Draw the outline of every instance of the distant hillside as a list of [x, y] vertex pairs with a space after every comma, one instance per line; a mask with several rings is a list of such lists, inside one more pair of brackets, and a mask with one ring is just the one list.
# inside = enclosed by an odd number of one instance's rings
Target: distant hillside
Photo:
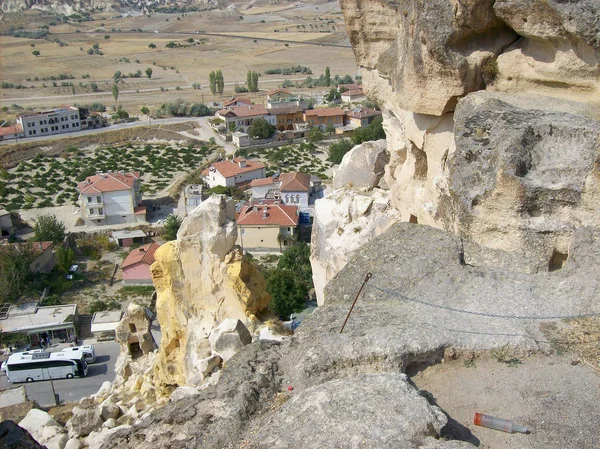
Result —
[[219, 8], [226, 6], [232, 2], [228, 0], [194, 0], [184, 5], [179, 2], [172, 0], [163, 0], [150, 2], [142, 0], [0, 0], [0, 9], [3, 13], [16, 12], [32, 9], [67, 15], [80, 12], [114, 11], [149, 10], [159, 10], [163, 9], [167, 12], [182, 10], [207, 9]]

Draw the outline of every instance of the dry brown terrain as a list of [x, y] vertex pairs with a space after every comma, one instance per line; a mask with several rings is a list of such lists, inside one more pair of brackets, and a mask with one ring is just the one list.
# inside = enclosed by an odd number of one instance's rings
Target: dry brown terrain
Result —
[[[141, 106], [157, 107], [180, 96], [191, 102], [207, 102], [214, 99], [208, 88], [209, 72], [221, 68], [226, 83], [224, 97], [233, 96], [234, 84], [244, 85], [248, 69], [262, 73], [267, 69], [292, 67], [298, 65], [309, 67], [317, 78], [329, 65], [332, 75], [358, 74], [355, 59], [348, 42], [338, 2], [304, 5], [298, 7], [289, 4], [255, 7], [229, 12], [216, 11], [181, 14], [165, 14], [109, 19], [109, 13], [98, 14], [94, 21], [78, 23], [60, 23], [50, 27], [49, 40], [0, 36], [0, 81], [25, 85], [26, 89], [0, 88], [0, 119], [12, 119], [24, 108], [51, 107], [66, 103], [88, 104], [95, 101], [110, 105], [115, 103], [111, 91], [114, 72], [120, 71], [125, 75], [141, 70], [143, 78], [127, 78], [120, 82], [118, 103], [131, 113], [137, 114]], [[31, 11], [25, 14], [7, 16], [0, 24], [0, 31], [6, 32], [9, 26], [23, 26], [24, 30], [37, 30], [41, 26], [56, 21], [55, 17]], [[283, 79], [302, 80], [308, 75], [298, 73], [290, 76], [262, 74], [256, 101], [263, 99], [266, 91], [279, 85]], [[42, 79], [61, 74], [72, 74], [74, 88]], [[102, 55], [86, 53], [95, 44], [99, 44]], [[186, 46], [181, 48], [166, 48], [169, 41]], [[144, 76], [147, 66], [153, 69], [151, 80]], [[91, 93], [91, 82], [96, 84], [101, 92]], [[202, 89], [191, 89], [193, 83], [202, 84]], [[58, 39], [67, 45], [62, 47], [52, 39]], [[36, 57], [31, 53], [36, 50], [41, 54]], [[157, 45], [155, 49], [149, 48], [149, 44]]]

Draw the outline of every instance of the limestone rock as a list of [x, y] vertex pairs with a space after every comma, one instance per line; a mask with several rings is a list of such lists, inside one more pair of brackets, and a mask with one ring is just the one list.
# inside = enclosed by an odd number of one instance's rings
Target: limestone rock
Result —
[[81, 449], [83, 446], [80, 440], [76, 438], [72, 438], [67, 441], [67, 442], [64, 449]]
[[156, 348], [153, 338], [150, 331], [150, 320], [144, 307], [138, 305], [134, 303], [130, 303], [127, 310], [116, 329], [116, 341], [122, 345], [122, 349], [126, 349], [134, 358], [147, 354]]
[[238, 320], [252, 330], [258, 322], [255, 315], [269, 305], [270, 297], [266, 291], [264, 277], [245, 261], [234, 247], [237, 236], [235, 224], [235, 203], [222, 197], [211, 197], [192, 211], [179, 228], [177, 241], [167, 243], [157, 250], [155, 255], [156, 261], [151, 268], [154, 283], [157, 290], [157, 313], [161, 326], [162, 338], [152, 376], [159, 395], [169, 396], [173, 385], [190, 385], [200, 379], [196, 367], [199, 361], [210, 356], [205, 341], [212, 329], [228, 317]]
[[129, 425], [121, 425], [111, 429], [103, 428], [99, 431], [95, 431], [90, 433], [86, 440], [88, 449], [100, 449], [106, 447], [105, 443], [110, 442], [111, 437], [115, 434], [125, 431], [132, 427]]
[[355, 189], [370, 189], [377, 186], [384, 173], [385, 166], [389, 161], [389, 157], [385, 140], [378, 140], [380, 141], [365, 142], [351, 149], [344, 157], [339, 167], [336, 171], [333, 181], [333, 188], [336, 189], [344, 187], [349, 187]]
[[108, 403], [101, 406], [101, 415], [103, 420], [114, 419], [118, 418], [118, 417], [120, 413], [120, 409], [117, 405], [109, 403]]
[[198, 395], [199, 393], [197, 388], [192, 386], [180, 386], [172, 393], [170, 398], [172, 401], [176, 401], [184, 398], [190, 396]]
[[223, 361], [227, 361], [231, 357], [244, 346], [252, 342], [252, 337], [244, 324], [239, 320], [230, 318], [225, 320], [216, 328], [212, 331], [209, 337], [209, 340], [214, 351], [219, 354]]
[[31, 435], [28, 431], [21, 427], [11, 420], [5, 420], [0, 423], [0, 446], [4, 449], [44, 449]]
[[[398, 373], [388, 373], [371, 375], [364, 374], [330, 381], [307, 389], [294, 396], [282, 406], [281, 410], [251, 439], [253, 448], [321, 448], [328, 447], [379, 448], [386, 447], [419, 448], [423, 446], [416, 442], [428, 437], [438, 437], [447, 421], [446, 415], [437, 407], [430, 406], [425, 398], [409, 384], [405, 375]], [[316, 432], [315, 429], [321, 428], [326, 422], [327, 432]], [[465, 448], [474, 446], [465, 443]]]
[[92, 403], [92, 404], [73, 408], [73, 416], [66, 424], [66, 428], [69, 434], [69, 437], [81, 437], [89, 435], [94, 430], [101, 428], [103, 422], [100, 409]]
[[315, 291], [319, 305], [323, 304], [323, 293], [325, 286], [349, 260], [352, 252], [371, 239], [383, 232], [393, 224], [400, 220], [397, 211], [392, 208], [389, 201], [388, 192], [378, 189], [368, 192], [358, 192], [341, 189], [329, 193], [327, 197], [316, 201], [311, 243], [311, 262]]
[[28, 431], [37, 442], [45, 446], [49, 449], [64, 449], [67, 440], [67, 436], [64, 429], [46, 412], [36, 409], [31, 409], [19, 424], [23, 428]]
[[598, 161], [600, 157], [600, 122], [582, 114], [577, 104], [571, 111], [554, 111], [558, 102], [554, 99], [531, 98], [524, 107], [525, 98], [515, 104], [514, 95], [479, 92], [461, 99], [455, 114], [455, 149], [448, 155], [445, 172], [447, 179], [447, 197], [442, 200], [438, 213], [446, 228], [487, 247], [521, 253], [532, 271], [554, 269], [552, 259], [567, 256], [573, 230], [580, 226], [599, 226], [600, 212], [594, 205], [600, 201], [600, 184], [598, 176]]
[[115, 418], [109, 418], [103, 423], [102, 427], [105, 428], [109, 428], [109, 429], [113, 428], [117, 426], [117, 422]]

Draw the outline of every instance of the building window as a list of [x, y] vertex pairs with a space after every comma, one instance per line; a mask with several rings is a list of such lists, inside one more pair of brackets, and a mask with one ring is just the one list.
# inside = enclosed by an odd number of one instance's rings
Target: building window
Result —
[[99, 208], [99, 215], [103, 215], [103, 208]]
[[28, 132], [28, 135], [32, 135], [32, 131], [30, 129]]
[[90, 208], [90, 215], [94, 215], [94, 209], [92, 208]]
[[92, 198], [93, 197], [89, 196], [87, 198], [88, 203], [91, 203], [92, 202]]
[[98, 196], [96, 197], [97, 203], [101, 203], [102, 201], [102, 200], [101, 196]]

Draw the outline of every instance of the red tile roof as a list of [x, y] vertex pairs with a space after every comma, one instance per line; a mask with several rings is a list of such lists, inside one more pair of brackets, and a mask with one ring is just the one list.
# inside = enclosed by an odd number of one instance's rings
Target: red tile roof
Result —
[[362, 89], [356, 89], [354, 90], [350, 90], [342, 93], [341, 95], [344, 96], [349, 96], [353, 97], [358, 96], [364, 96], [364, 93]]
[[310, 183], [311, 175], [299, 172], [292, 172], [290, 173], [281, 173], [280, 178], [281, 182], [280, 191], [308, 191], [310, 187]]
[[224, 107], [227, 107], [239, 102], [242, 103], [244, 103], [251, 106], [252, 102], [250, 99], [237, 97], [236, 98], [232, 98], [232, 99], [224, 103]]
[[264, 115], [268, 115], [269, 113], [266, 108], [262, 105], [249, 105], [245, 106], [234, 106], [228, 109], [221, 109], [216, 113], [223, 116], [228, 113], [233, 114], [238, 117], [250, 117]]
[[254, 206], [244, 206], [237, 219], [237, 224], [243, 226], [259, 225], [262, 226], [270, 225], [287, 226], [298, 226], [298, 206], [292, 206], [269, 204]]
[[273, 178], [274, 177], [269, 177], [267, 178], [263, 178], [251, 180], [250, 187], [256, 187], [266, 185], [273, 184], [278, 182], [278, 180]]
[[129, 190], [132, 188], [135, 182], [140, 176], [140, 172], [121, 173], [115, 172], [108, 172], [87, 177], [85, 181], [78, 183], [78, 189], [82, 194], [108, 192], [112, 191]]
[[[239, 157], [232, 160], [228, 160], [217, 162], [213, 164], [202, 172], [203, 176], [207, 176], [212, 168], [213, 168], [226, 178], [232, 177], [239, 174], [263, 168], [266, 166], [258, 161], [249, 160]], [[240, 167], [240, 162], [245, 162], [245, 167]]]
[[155, 262], [155, 257], [154, 257], [156, 250], [161, 246], [155, 243], [151, 243], [142, 246], [131, 251], [127, 256], [121, 266], [121, 270], [137, 264], [142, 263], [148, 266]]
[[268, 96], [274, 95], [276, 93], [283, 93], [288, 95], [292, 95], [290, 91], [286, 89], [278, 87], [268, 92], [267, 95]]
[[340, 108], [318, 108], [320, 109], [306, 110], [305, 112], [305, 116], [310, 117], [310, 116], [323, 117], [327, 117], [344, 115], [344, 111]]
[[4, 127], [0, 127], [0, 136], [3, 136], [22, 132], [23, 130], [22, 126], [18, 124], [13, 125]]
[[358, 84], [338, 84], [337, 89], [338, 87], [338, 91], [340, 88], [344, 88], [348, 90], [348, 91], [360, 89], [362, 90], [362, 85]]

